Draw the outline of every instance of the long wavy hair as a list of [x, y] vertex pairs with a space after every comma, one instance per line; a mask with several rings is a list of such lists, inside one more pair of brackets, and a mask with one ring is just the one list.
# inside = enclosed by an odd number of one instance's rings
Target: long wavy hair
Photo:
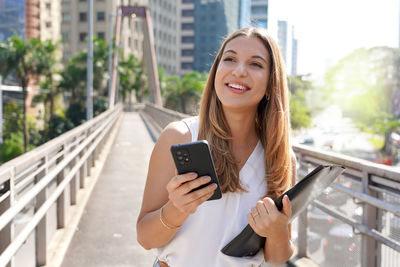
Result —
[[216, 94], [214, 85], [216, 73], [225, 47], [230, 41], [240, 36], [255, 37], [262, 41], [270, 55], [270, 74], [266, 91], [268, 98], [264, 95], [258, 106], [255, 122], [256, 131], [265, 151], [265, 177], [267, 184], [267, 196], [275, 199], [290, 187], [291, 182], [292, 168], [289, 138], [290, 132], [289, 103], [289, 94], [287, 86], [287, 78], [285, 73], [283, 60], [277, 44], [267, 33], [266, 29], [250, 27], [241, 29], [231, 34], [224, 40], [211, 68], [200, 105], [199, 120], [199, 139], [206, 139], [210, 144], [217, 173], [220, 180], [221, 189], [223, 193], [229, 192], [246, 191], [240, 183], [239, 176], [239, 167], [233, 155], [231, 145], [232, 135], [223, 110], [222, 105]]

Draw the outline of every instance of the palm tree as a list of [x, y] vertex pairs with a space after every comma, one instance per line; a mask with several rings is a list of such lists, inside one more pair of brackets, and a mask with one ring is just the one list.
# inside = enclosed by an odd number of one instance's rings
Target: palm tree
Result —
[[26, 103], [27, 95], [27, 88], [31, 81], [33, 81], [40, 74], [41, 68], [41, 61], [40, 40], [38, 39], [32, 39], [25, 41], [20, 39], [19, 37], [13, 36], [3, 43], [0, 43], [0, 72], [5, 78], [10, 75], [14, 75], [18, 81], [22, 89], [23, 101], [23, 116], [22, 120], [24, 141], [24, 151], [28, 151], [29, 141], [29, 137], [26, 119], [26, 107], [28, 103]]
[[170, 76], [167, 80], [167, 84], [164, 95], [166, 107], [171, 108], [183, 113], [195, 113], [197, 108], [191, 107], [189, 111], [189, 105], [193, 105], [194, 102], [197, 105], [203, 91], [205, 84], [207, 75], [194, 71], [180, 78], [176, 76]]
[[121, 93], [124, 102], [128, 96], [129, 104], [131, 104], [131, 98], [132, 91], [136, 91], [136, 97], [139, 98], [139, 91], [141, 87], [142, 75], [143, 77], [142, 63], [136, 59], [134, 55], [130, 54], [126, 60], [119, 63], [118, 65], [119, 79], [120, 77]]

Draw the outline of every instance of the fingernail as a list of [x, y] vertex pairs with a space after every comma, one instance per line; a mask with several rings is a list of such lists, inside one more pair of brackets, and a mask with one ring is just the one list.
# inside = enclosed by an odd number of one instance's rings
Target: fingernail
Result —
[[207, 176], [206, 176], [201, 179], [206, 182], [207, 182], [211, 180], [211, 177]]
[[213, 183], [215, 184], [212, 184], [212, 186], [215, 190], [217, 188], [217, 184]]
[[193, 172], [191, 172], [190, 175], [191, 177], [196, 178], [198, 176], [197, 173]]

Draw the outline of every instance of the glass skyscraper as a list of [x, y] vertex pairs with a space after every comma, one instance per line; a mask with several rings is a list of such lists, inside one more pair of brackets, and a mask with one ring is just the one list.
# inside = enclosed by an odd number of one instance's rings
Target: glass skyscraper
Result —
[[195, 0], [194, 17], [194, 56], [193, 69], [200, 72], [208, 72], [213, 62], [215, 56], [219, 48], [224, 37], [239, 28], [239, 0]]
[[23, 39], [25, 36], [25, 0], [4, 0], [0, 2], [0, 42], [5, 40], [14, 35], [16, 35]]

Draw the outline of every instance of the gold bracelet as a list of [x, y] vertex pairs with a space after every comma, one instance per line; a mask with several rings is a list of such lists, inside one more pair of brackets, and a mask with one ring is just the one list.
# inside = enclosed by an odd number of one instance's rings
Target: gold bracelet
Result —
[[159, 218], [161, 222], [164, 227], [170, 230], [174, 230], [179, 228], [182, 226], [172, 226], [167, 223], [166, 224], [165, 218], [163, 218], [162, 212], [164, 207], [165, 206], [161, 207], [160, 211], [160, 215]]

